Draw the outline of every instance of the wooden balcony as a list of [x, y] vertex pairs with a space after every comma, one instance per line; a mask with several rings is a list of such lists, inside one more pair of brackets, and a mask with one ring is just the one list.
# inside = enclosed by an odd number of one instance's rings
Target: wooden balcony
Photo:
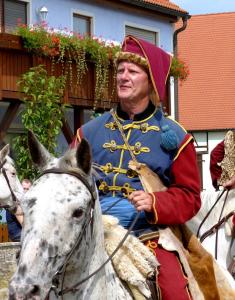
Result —
[[[58, 76], [66, 72], [66, 64], [58, 63], [54, 63], [52, 72], [52, 60], [48, 58], [31, 53], [24, 49], [22, 41], [19, 36], [4, 33], [0, 33], [0, 63], [1, 67], [0, 72], [0, 101], [7, 101], [10, 103], [7, 111], [3, 119], [0, 123], [0, 139], [3, 139], [7, 131], [19, 108], [21, 96], [22, 96], [18, 90], [17, 83], [21, 75], [28, 71], [32, 67], [36, 66], [40, 64], [44, 65], [49, 75], [53, 75]], [[94, 63], [87, 62], [88, 70], [84, 76], [81, 84], [77, 83], [75, 62], [72, 62], [72, 78], [68, 79], [64, 95], [64, 102], [71, 104], [74, 108], [74, 128], [80, 127], [83, 122], [83, 109], [90, 109], [94, 107], [95, 91], [95, 70]], [[96, 103], [96, 108], [107, 110], [116, 104], [113, 80], [113, 70], [109, 69], [109, 83], [107, 89], [103, 98]], [[68, 142], [70, 142], [74, 133], [70, 129], [66, 121], [64, 121], [63, 132]]]
[[[0, 80], [0, 100], [14, 99], [19, 100], [20, 96], [17, 86], [17, 82], [22, 74], [26, 72], [31, 68], [40, 64], [45, 65], [48, 74], [52, 75], [52, 62], [49, 58], [32, 54], [22, 47], [21, 37], [4, 33], [0, 33], [0, 63], [1, 67]], [[69, 81], [66, 88], [64, 100], [68, 103], [81, 107], [92, 108], [94, 103], [95, 94], [95, 69], [93, 63], [88, 63], [88, 70], [81, 84], [77, 85], [77, 80], [75, 75]], [[97, 103], [97, 107], [108, 109], [115, 102], [114, 100], [110, 101], [113, 91], [112, 81], [110, 78], [109, 83], [110, 83], [106, 93], [102, 100]], [[61, 75], [63, 68], [66, 68], [66, 64], [62, 65], [61, 63], [55, 63], [54, 68], [53, 75]], [[76, 74], [76, 68], [75, 63], [72, 63], [73, 75]], [[112, 74], [112, 70], [109, 73], [111, 79]]]

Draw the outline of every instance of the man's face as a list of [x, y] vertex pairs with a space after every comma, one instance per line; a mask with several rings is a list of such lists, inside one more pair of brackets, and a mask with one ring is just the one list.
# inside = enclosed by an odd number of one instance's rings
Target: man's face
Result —
[[119, 63], [117, 70], [117, 91], [118, 97], [121, 102], [124, 101], [138, 102], [147, 97], [148, 97], [150, 85], [149, 81], [148, 76], [145, 70], [137, 64], [125, 61], [123, 61]]

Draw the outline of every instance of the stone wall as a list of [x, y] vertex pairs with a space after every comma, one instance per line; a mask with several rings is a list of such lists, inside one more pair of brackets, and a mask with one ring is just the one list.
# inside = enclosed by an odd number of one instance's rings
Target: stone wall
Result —
[[20, 243], [16, 242], [9, 242], [5, 243], [0, 243], [0, 299], [3, 300], [7, 300], [8, 298], [7, 293], [8, 283], [14, 272], [16, 267], [16, 254], [20, 249]]

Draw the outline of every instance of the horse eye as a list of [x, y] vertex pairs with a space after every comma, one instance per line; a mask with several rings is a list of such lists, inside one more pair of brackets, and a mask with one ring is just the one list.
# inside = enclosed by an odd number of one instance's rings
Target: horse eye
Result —
[[78, 209], [74, 210], [74, 211], [72, 215], [73, 218], [78, 218], [82, 216], [83, 212], [83, 210], [81, 209]]

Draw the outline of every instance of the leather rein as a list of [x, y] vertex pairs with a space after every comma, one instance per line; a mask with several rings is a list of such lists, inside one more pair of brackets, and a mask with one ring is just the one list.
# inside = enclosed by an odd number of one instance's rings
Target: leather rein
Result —
[[[216, 233], [215, 240], [215, 259], [217, 259], [218, 247], [218, 231], [220, 227], [232, 217], [235, 215], [235, 211], [232, 211], [222, 218], [222, 215], [228, 198], [229, 190], [224, 189], [221, 193], [217, 198], [215, 202], [211, 208], [201, 222], [196, 235], [199, 238], [200, 229], [211, 213], [225, 192], [226, 190], [226, 193], [223, 205], [220, 214], [218, 222], [200, 236], [200, 241], [201, 243], [208, 237], [212, 234]], [[235, 258], [232, 254], [231, 251], [235, 236], [235, 230], [233, 225], [231, 240], [229, 250], [232, 261], [229, 267], [228, 266], [228, 271], [232, 274], [235, 267]]]
[[17, 200], [18, 202], [17, 198], [12, 189], [7, 175], [4, 166], [7, 161], [6, 159], [4, 160], [0, 163], [0, 173], [1, 171], [6, 181], [11, 194], [14, 205], [15, 206], [12, 206], [6, 205], [2, 207], [0, 205], [0, 208], [4, 208], [9, 210], [11, 213], [15, 213], [17, 205]]
[[[72, 286], [67, 288], [63, 288], [66, 269], [70, 259], [74, 253], [74, 252], [81, 242], [86, 230], [88, 225], [93, 223], [94, 217], [94, 209], [95, 203], [97, 196], [94, 190], [85, 177], [81, 174], [77, 172], [65, 170], [57, 168], [53, 168], [46, 170], [41, 173], [38, 178], [39, 178], [46, 174], [67, 174], [75, 177], [79, 180], [86, 186], [92, 197], [92, 203], [89, 209], [89, 218], [87, 218], [84, 224], [81, 232], [77, 239], [75, 244], [67, 255], [65, 261], [61, 267], [54, 275], [52, 279], [52, 285], [48, 293], [48, 297], [52, 290], [58, 298], [60, 295], [63, 300], [63, 295], [70, 292], [74, 292], [79, 290], [79, 286], [88, 280], [99, 272], [109, 262], [110, 262], [113, 257], [123, 244], [132, 230], [138, 218], [139, 218], [140, 212], [138, 212], [135, 218], [130, 227], [123, 238], [120, 242], [117, 247], [104, 263], [92, 273]], [[61, 278], [61, 285], [60, 282], [60, 276]], [[60, 284], [60, 289], [58, 288]]]

